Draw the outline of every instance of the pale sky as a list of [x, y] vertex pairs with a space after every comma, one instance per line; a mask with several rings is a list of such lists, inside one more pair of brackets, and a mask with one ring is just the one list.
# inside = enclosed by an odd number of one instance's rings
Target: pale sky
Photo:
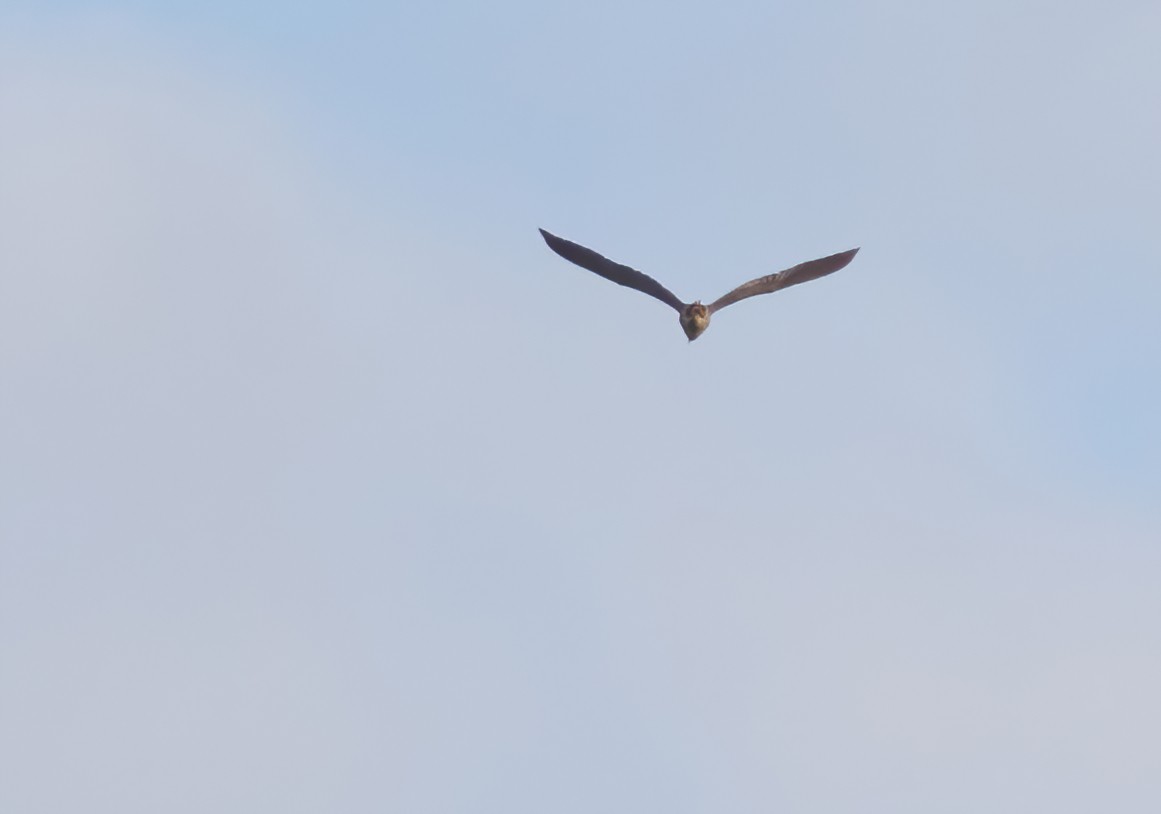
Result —
[[[482, 4], [7, 2], [0, 10], [0, 812], [495, 812], [1150, 812], [1161, 810], [1161, 60], [1161, 7], [1154, 2], [916, 2]], [[683, 299], [712, 299], [746, 279], [858, 245], [856, 262], [832, 277], [729, 308], [691, 345], [666, 306], [565, 263], [542, 244], [540, 226], [656, 275]]]

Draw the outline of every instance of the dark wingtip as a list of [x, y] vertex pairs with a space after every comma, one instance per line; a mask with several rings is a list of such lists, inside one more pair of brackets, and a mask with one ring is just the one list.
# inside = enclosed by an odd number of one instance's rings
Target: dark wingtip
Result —
[[564, 242], [562, 239], [542, 228], [537, 228], [547, 246], [558, 254], [562, 254], [562, 245]]
[[842, 263], [840, 268], [844, 267], [851, 262], [859, 251], [861, 247], [855, 247], [855, 248], [839, 253], [836, 257], [841, 259]]

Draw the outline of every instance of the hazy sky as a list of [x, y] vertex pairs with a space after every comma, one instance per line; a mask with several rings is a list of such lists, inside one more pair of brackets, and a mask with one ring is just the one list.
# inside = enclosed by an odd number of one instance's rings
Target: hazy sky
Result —
[[[0, 11], [0, 811], [11, 812], [890, 812], [1161, 811], [1161, 7], [1156, 2], [576, 3], [8, 3]], [[863, 252], [841, 274], [722, 312], [706, 336], [689, 345], [669, 308], [568, 265], [540, 242], [539, 225], [657, 275], [682, 298], [713, 298], [746, 279], [858, 244]]]

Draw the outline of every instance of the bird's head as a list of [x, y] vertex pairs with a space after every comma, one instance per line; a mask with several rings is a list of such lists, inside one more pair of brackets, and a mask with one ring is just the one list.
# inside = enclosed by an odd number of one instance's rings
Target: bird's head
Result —
[[702, 334], [709, 327], [710, 315], [708, 309], [697, 300], [683, 309], [680, 316], [680, 324], [690, 342]]

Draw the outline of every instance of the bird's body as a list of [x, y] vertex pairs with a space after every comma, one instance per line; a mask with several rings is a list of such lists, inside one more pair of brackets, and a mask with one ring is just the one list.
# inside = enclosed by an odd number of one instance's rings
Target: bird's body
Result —
[[565, 259], [616, 283], [635, 289], [654, 297], [678, 311], [681, 327], [690, 341], [697, 338], [708, 328], [712, 314], [731, 304], [756, 295], [770, 293], [792, 285], [820, 278], [844, 267], [851, 262], [858, 248], [803, 263], [780, 272], [753, 280], [738, 287], [708, 305], [704, 305], [699, 301], [686, 304], [653, 278], [632, 268], [614, 262], [591, 250], [540, 229], [541, 234], [550, 248]]
[[690, 341], [694, 340], [708, 328], [710, 320], [709, 309], [698, 301], [692, 304], [685, 306], [681, 312], [679, 319], [682, 328]]

